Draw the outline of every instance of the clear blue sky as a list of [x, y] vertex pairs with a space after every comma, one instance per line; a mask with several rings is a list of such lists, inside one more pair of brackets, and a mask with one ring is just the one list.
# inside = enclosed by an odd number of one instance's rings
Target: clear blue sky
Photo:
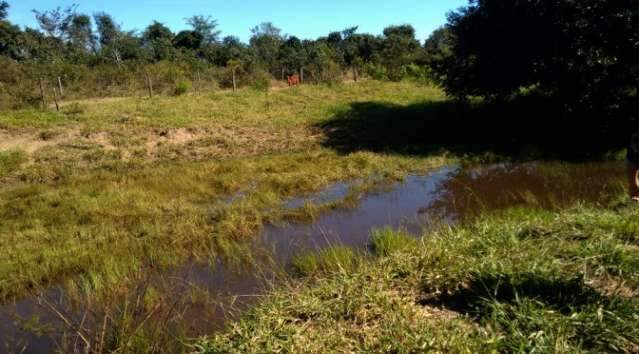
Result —
[[46, 10], [59, 6], [64, 7], [74, 3], [79, 4], [79, 12], [91, 14], [102, 10], [112, 15], [127, 30], [135, 29], [142, 30], [154, 19], [167, 25], [175, 32], [186, 28], [184, 18], [198, 14], [209, 15], [218, 20], [223, 36], [234, 35], [246, 42], [250, 36], [250, 28], [262, 22], [271, 21], [285, 33], [297, 36], [304, 39], [322, 36], [334, 31], [358, 25], [360, 33], [380, 34], [385, 26], [393, 24], [411, 24], [416, 28], [418, 38], [423, 40], [435, 29], [445, 23], [446, 13], [466, 4], [468, 0], [180, 0], [108, 0], [104, 1], [90, 0], [8, 0], [11, 6], [9, 19], [14, 23], [25, 26], [37, 27], [31, 9]]

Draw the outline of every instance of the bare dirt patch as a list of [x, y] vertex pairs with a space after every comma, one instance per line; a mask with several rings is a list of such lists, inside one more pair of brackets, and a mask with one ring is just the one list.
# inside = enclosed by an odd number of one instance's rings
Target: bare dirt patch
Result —
[[43, 147], [57, 145], [67, 140], [77, 132], [73, 131], [65, 132], [52, 132], [48, 131], [21, 133], [14, 133], [6, 131], [0, 131], [0, 151], [17, 150], [21, 150], [29, 154], [32, 154]]
[[303, 147], [312, 145], [319, 140], [319, 135], [315, 134], [310, 130], [302, 127], [285, 130], [279, 130], [250, 127], [219, 126], [205, 129], [187, 129], [183, 128], [170, 130], [149, 136], [145, 145], [148, 156], [175, 158], [179, 156], [194, 159], [203, 159], [215, 157], [249, 156], [264, 153], [298, 150]]

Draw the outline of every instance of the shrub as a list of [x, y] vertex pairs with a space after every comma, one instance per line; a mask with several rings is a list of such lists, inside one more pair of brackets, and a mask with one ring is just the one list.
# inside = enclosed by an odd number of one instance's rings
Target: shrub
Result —
[[186, 94], [191, 88], [192, 85], [190, 81], [186, 80], [181, 80], [176, 83], [174, 93], [177, 97], [178, 96]]

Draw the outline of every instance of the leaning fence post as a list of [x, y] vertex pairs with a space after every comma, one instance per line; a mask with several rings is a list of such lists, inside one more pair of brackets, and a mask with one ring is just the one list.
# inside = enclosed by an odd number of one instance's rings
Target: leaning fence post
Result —
[[60, 110], [58, 99], [58, 92], [55, 87], [54, 89], [53, 87], [53, 97], [56, 109], [57, 112], [61, 111]]
[[64, 95], [64, 91], [62, 81], [60, 76], [57, 77], [58, 85], [58, 86], [60, 97], [61, 99]]

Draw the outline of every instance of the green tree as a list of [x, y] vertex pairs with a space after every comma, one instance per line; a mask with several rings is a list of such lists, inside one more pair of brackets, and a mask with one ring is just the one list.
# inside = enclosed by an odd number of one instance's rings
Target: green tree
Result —
[[417, 52], [420, 46], [415, 37], [415, 31], [413, 27], [409, 25], [401, 25], [399, 26], [391, 26], [384, 29], [383, 56], [383, 60], [389, 76], [390, 80], [399, 80], [403, 78], [405, 74], [406, 65], [410, 64], [415, 60]]
[[255, 57], [260, 64], [267, 68], [270, 73], [273, 74], [277, 73], [281, 68], [279, 60], [279, 50], [283, 40], [280, 29], [276, 27], [270, 22], [266, 22], [255, 27], [251, 30], [252, 34], [250, 41], [250, 47], [253, 52]]
[[301, 40], [294, 36], [291, 36], [284, 42], [280, 49], [280, 53], [279, 57], [282, 64], [287, 70], [289, 74], [293, 72], [297, 72], [301, 73], [307, 61], [307, 55], [306, 50], [303, 45]]
[[[453, 55], [441, 69], [439, 75], [444, 78], [443, 84], [449, 94], [460, 97], [470, 95], [489, 97], [503, 97], [520, 92], [521, 88], [531, 88], [556, 98], [572, 110], [619, 112], [636, 106], [639, 83], [639, 9], [636, 0], [579, 0], [536, 1], [526, 0], [471, 0], [468, 6], [449, 15], [448, 25], [454, 37]], [[625, 116], [636, 115], [636, 111], [630, 109]]]
[[8, 2], [4, 1], [0, 1], [0, 21], [5, 20], [8, 16], [9, 5]]
[[187, 24], [191, 26], [194, 32], [196, 32], [202, 39], [202, 44], [211, 45], [218, 42], [221, 31], [217, 30], [218, 25], [217, 20], [213, 19], [210, 16], [206, 17], [201, 15], [197, 15], [186, 19]]
[[152, 60], [156, 61], [167, 60], [173, 57], [173, 40], [174, 36], [171, 30], [163, 24], [157, 21], [153, 21], [152, 24], [147, 27], [142, 36], [142, 42], [144, 46], [148, 51]]
[[21, 41], [22, 33], [19, 27], [6, 20], [8, 14], [9, 4], [3, 0], [0, 4], [0, 55], [15, 59], [19, 59], [21, 56]]
[[343, 39], [342, 44], [343, 61], [346, 66], [351, 68], [353, 75], [354, 82], [358, 80], [358, 68], [363, 62], [363, 60], [360, 52], [360, 48], [363, 38], [356, 33], [358, 27], [354, 27], [346, 29], [342, 32]]
[[232, 36], [227, 36], [221, 41], [220, 45], [217, 49], [210, 61], [219, 66], [226, 66], [229, 61], [235, 59], [239, 60], [243, 62], [248, 62], [250, 54], [246, 45], [241, 42], [239, 38]]
[[96, 24], [99, 39], [99, 43], [102, 47], [106, 47], [115, 44], [121, 35], [121, 30], [119, 26], [115, 21], [111, 15], [110, 15], [103, 12], [94, 14], [94, 20]]
[[199, 50], [202, 45], [204, 40], [201, 34], [195, 31], [184, 30], [178, 33], [175, 37], [173, 41], [175, 47], [192, 51], [194, 52]]
[[94, 52], [97, 50], [95, 34], [93, 34], [91, 18], [87, 15], [83, 14], [75, 14], [70, 20], [65, 30], [68, 37], [68, 42], [71, 54], [82, 56], [86, 56], [90, 52]]
[[431, 70], [434, 80], [439, 83], [443, 83], [446, 82], [446, 71], [445, 69], [454, 58], [453, 48], [455, 43], [455, 39], [452, 32], [448, 27], [444, 26], [434, 31], [429, 38], [425, 41], [424, 48], [425, 63]]
[[142, 43], [141, 39], [132, 31], [126, 32], [121, 30], [120, 26], [117, 24], [111, 15], [104, 13], [98, 13], [94, 15], [94, 20], [97, 28], [99, 49], [98, 54], [100, 60], [107, 62], [115, 62], [118, 66], [122, 67], [123, 63], [128, 60], [141, 60], [144, 56], [141, 47]]

